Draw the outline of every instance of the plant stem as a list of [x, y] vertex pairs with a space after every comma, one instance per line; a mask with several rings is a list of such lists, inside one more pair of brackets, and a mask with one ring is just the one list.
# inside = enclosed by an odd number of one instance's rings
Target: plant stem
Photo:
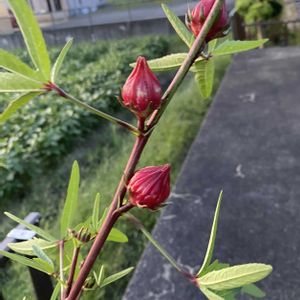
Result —
[[183, 272], [183, 270], [181, 268], [169, 253], [158, 243], [146, 229], [139, 219], [136, 218], [136, 217], [129, 213], [125, 214], [124, 217], [132, 223], [137, 229], [141, 230], [141, 231], [150, 242], [162, 255], [162, 256], [166, 258], [169, 262], [178, 272], [182, 274]]
[[[203, 27], [189, 52], [187, 57], [164, 94], [162, 99], [163, 101], [161, 107], [153, 113], [148, 123], [148, 130], [149, 134], [143, 135], [142, 134], [137, 137], [127, 164], [113, 199], [108, 213], [105, 220], [102, 225], [88, 254], [76, 281], [71, 289], [69, 296], [66, 300], [76, 300], [76, 299], [81, 291], [82, 287], [92, 268], [96, 259], [100, 252], [113, 226], [121, 214], [117, 212], [118, 205], [122, 206], [123, 200], [127, 190], [126, 184], [133, 175], [135, 169], [146, 144], [153, 131], [153, 127], [157, 124], [169, 103], [191, 67], [198, 56], [201, 48], [210, 29], [213, 25], [219, 13], [224, 0], [216, 0], [208, 17], [205, 22]], [[128, 206], [128, 210], [132, 209]]]
[[191, 48], [186, 58], [179, 69], [168, 88], [167, 89], [162, 98], [163, 103], [161, 107], [153, 113], [148, 122], [148, 129], [150, 129], [157, 124], [172, 98], [181, 84], [194, 62], [197, 58], [208, 34], [218, 15], [221, 9], [224, 0], [216, 0], [201, 30]]
[[73, 283], [76, 267], [80, 250], [80, 247], [75, 247], [74, 249], [71, 266], [68, 280], [67, 281], [67, 287], [64, 294], [64, 298], [67, 298], [71, 289]]
[[134, 126], [122, 120], [112, 116], [108, 114], [98, 110], [95, 108], [85, 103], [80, 100], [69, 94], [59, 87], [55, 85], [52, 82], [52, 89], [56, 91], [60, 96], [67, 99], [92, 113], [97, 115], [115, 124], [122, 126], [136, 135], [140, 134], [139, 130]]
[[62, 241], [59, 241], [59, 250], [60, 266], [60, 273], [61, 289], [61, 300], [64, 300], [64, 284], [63, 286], [64, 278], [64, 271], [63, 273], [64, 265], [64, 240], [60, 240]]

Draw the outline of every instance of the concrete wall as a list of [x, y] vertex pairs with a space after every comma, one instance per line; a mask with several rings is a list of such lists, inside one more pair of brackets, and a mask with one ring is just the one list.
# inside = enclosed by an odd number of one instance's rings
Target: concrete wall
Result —
[[[161, 19], [155, 19], [142, 21], [136, 21], [128, 23], [122, 23], [99, 25], [91, 27], [90, 26], [55, 30], [50, 30], [46, 29], [43, 31], [47, 44], [52, 46], [57, 45], [63, 45], [69, 37], [75, 37], [75, 42], [92, 41], [103, 39], [119, 39], [134, 36], [155, 34], [164, 35], [172, 33], [174, 31], [168, 21], [164, 18]], [[0, 37], [0, 48], [2, 48], [10, 50], [16, 48], [24, 47], [23, 39], [19, 31], [12, 34]]]

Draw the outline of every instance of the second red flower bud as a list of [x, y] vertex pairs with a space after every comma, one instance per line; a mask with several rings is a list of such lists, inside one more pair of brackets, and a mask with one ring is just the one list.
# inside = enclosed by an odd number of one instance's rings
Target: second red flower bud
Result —
[[143, 57], [139, 57], [135, 67], [125, 83], [122, 90], [122, 101], [125, 106], [135, 113], [137, 117], [144, 120], [155, 110], [159, 108], [161, 103], [162, 91], [161, 86], [158, 80], [154, 74], [149, 67], [145, 58]]
[[144, 208], [155, 209], [159, 208], [168, 197], [170, 193], [170, 165], [166, 164], [161, 166], [151, 166], [143, 168], [137, 171], [131, 179], [128, 185], [129, 199], [130, 203], [136, 206]]

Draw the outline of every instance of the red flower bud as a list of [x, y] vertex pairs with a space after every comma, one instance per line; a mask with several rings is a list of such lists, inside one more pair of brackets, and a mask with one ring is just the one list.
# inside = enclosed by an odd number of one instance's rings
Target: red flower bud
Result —
[[136, 206], [143, 207], [151, 209], [155, 209], [159, 207], [168, 197], [170, 193], [170, 165], [166, 164], [161, 166], [152, 166], [146, 167], [137, 171], [131, 179], [128, 186], [129, 195], [129, 199], [130, 203]]
[[136, 114], [139, 118], [146, 119], [155, 109], [159, 108], [161, 102], [162, 90], [159, 81], [149, 67], [145, 58], [143, 57], [138, 57], [136, 65], [132, 72], [125, 83], [122, 90], [122, 98], [123, 104]]
[[[201, 30], [203, 25], [209, 14], [214, 4], [215, 0], [201, 0], [195, 7], [192, 12], [187, 14], [187, 25], [193, 33], [196, 38]], [[224, 32], [228, 29], [229, 25], [229, 21], [225, 1], [224, 2], [218, 17], [214, 24], [210, 30], [206, 38], [206, 43], [213, 39], [225, 36]]]

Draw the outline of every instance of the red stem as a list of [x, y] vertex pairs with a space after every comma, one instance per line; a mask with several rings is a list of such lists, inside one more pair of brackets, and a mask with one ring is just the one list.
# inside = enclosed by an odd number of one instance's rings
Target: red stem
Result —
[[80, 247], [75, 247], [77, 248], [74, 248], [73, 256], [71, 265], [69, 277], [67, 283], [67, 287], [65, 291], [64, 299], [66, 299], [67, 298], [69, 294], [73, 283], [76, 267], [80, 250]]

